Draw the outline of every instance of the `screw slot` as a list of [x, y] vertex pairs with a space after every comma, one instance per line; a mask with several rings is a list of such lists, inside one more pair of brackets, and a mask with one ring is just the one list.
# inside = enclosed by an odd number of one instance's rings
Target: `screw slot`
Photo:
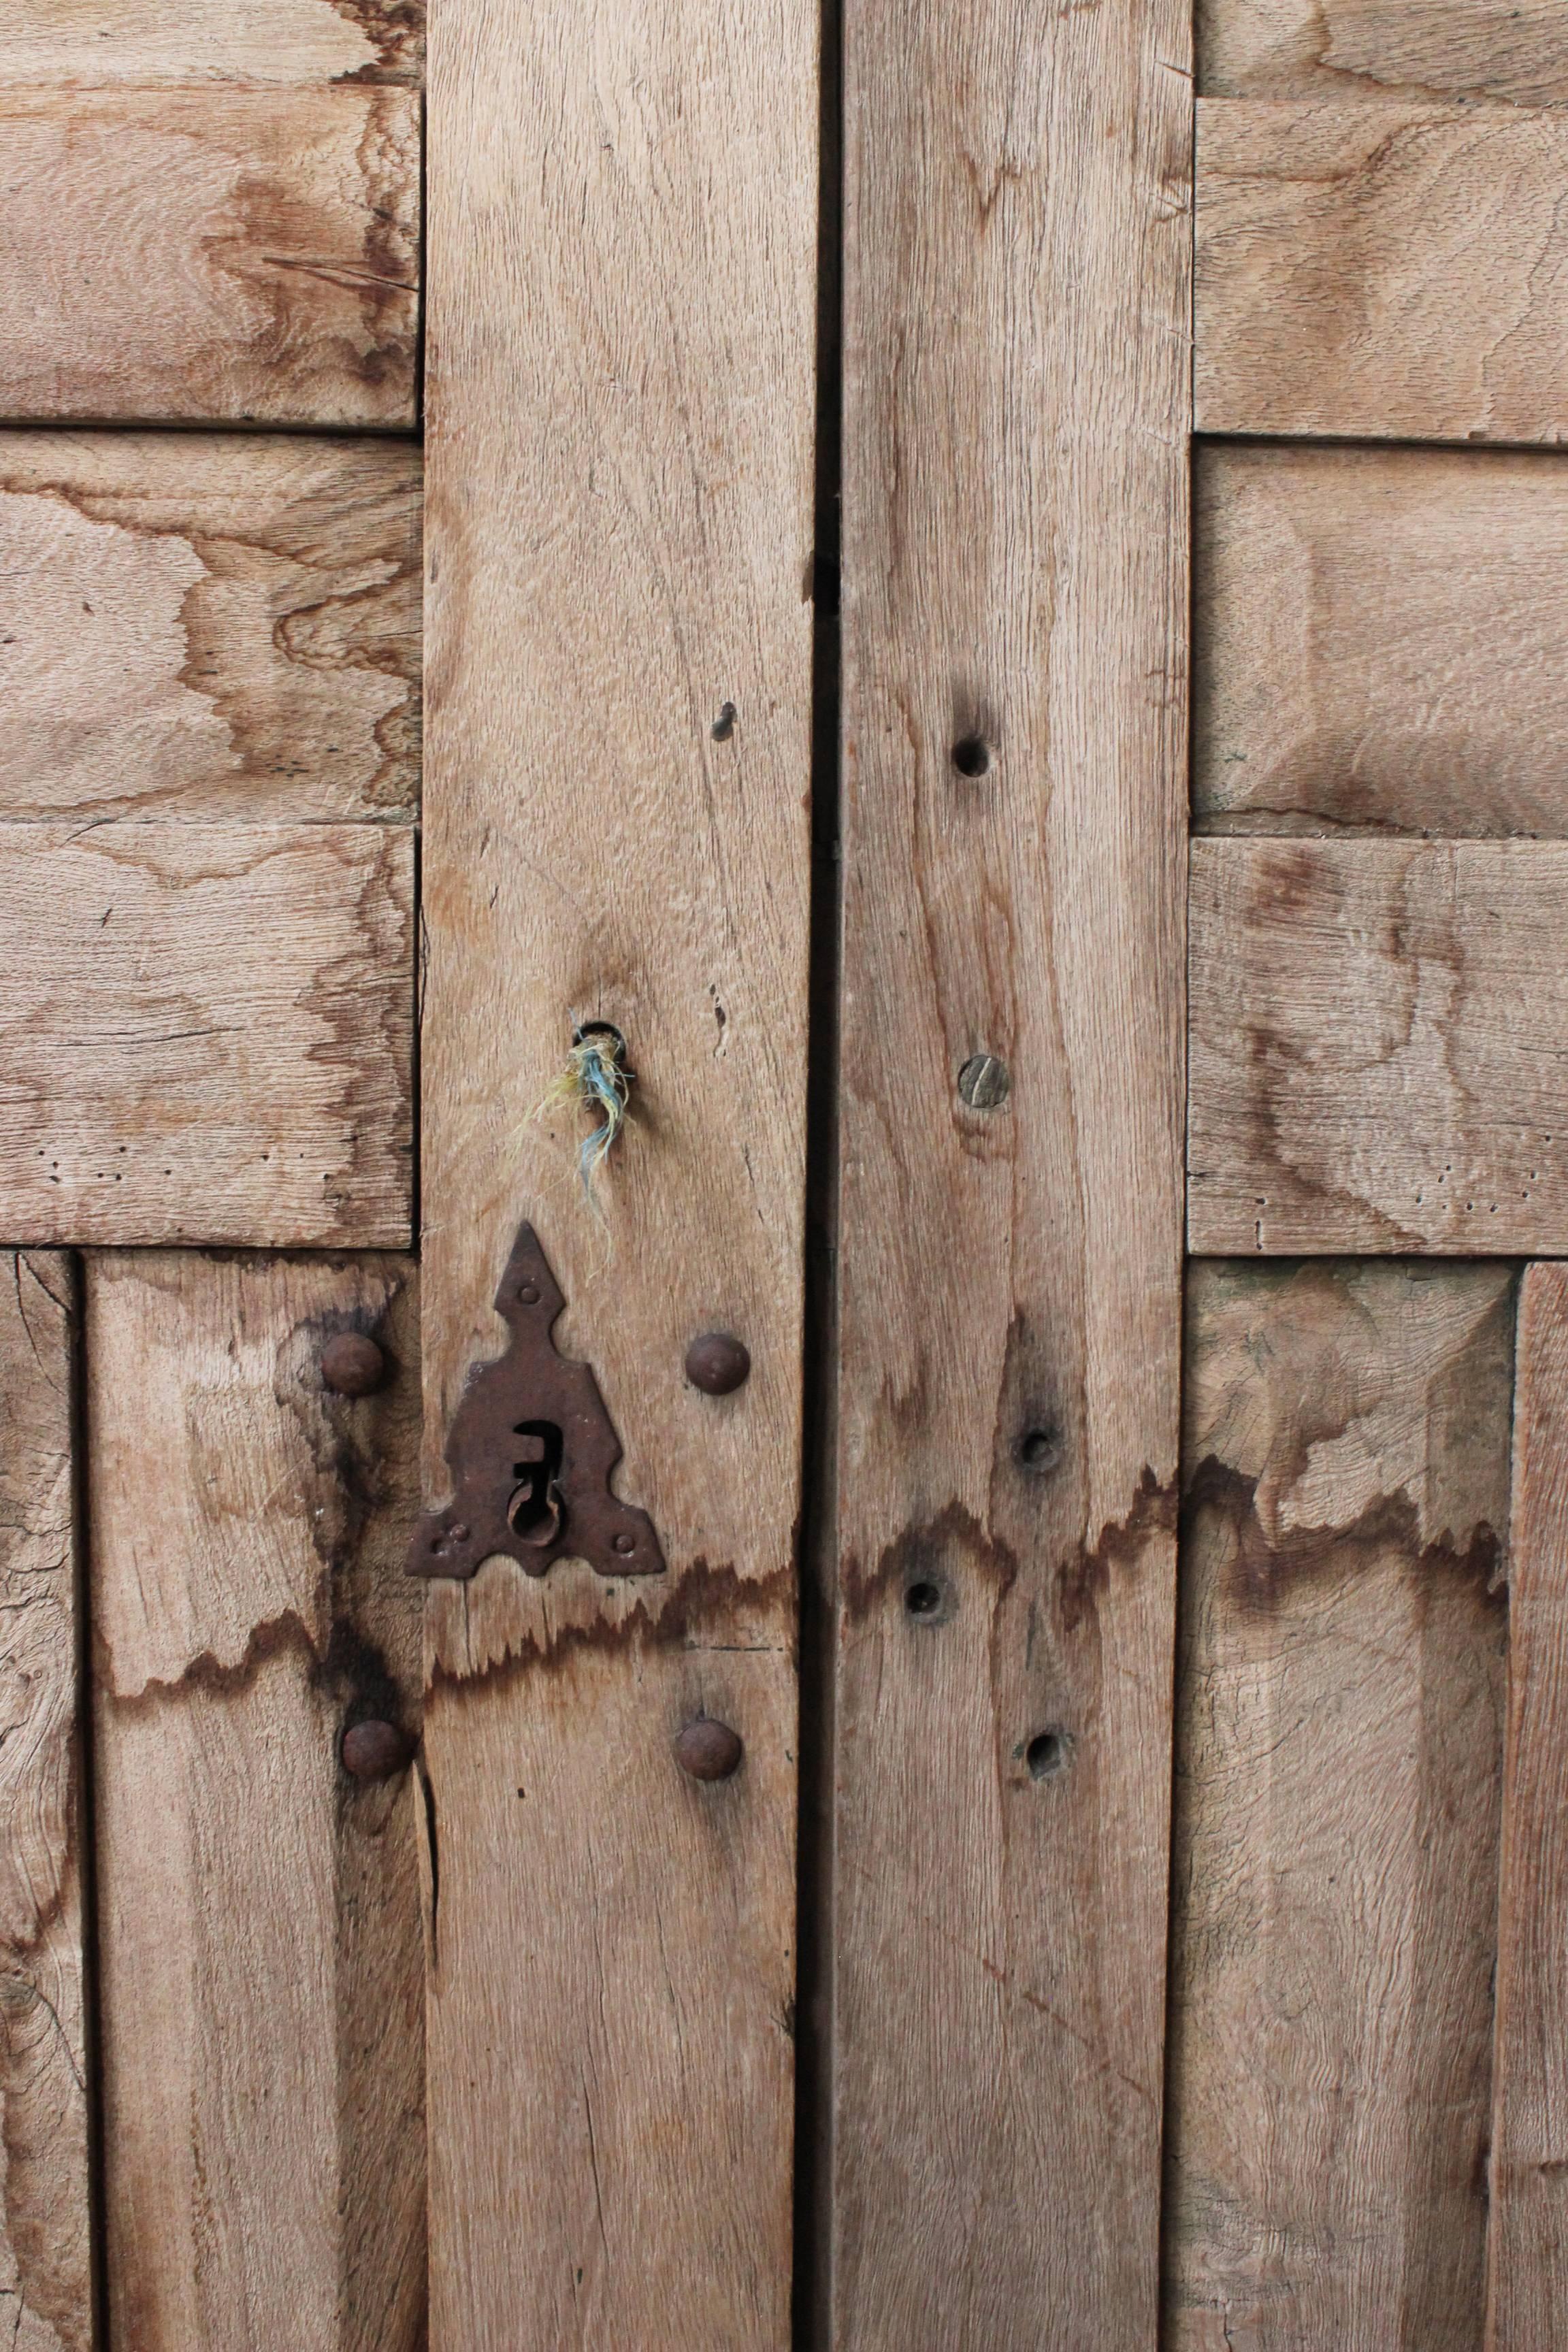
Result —
[[1068, 1741], [1061, 1731], [1052, 1729], [1038, 1733], [1029, 1739], [1024, 1751], [1024, 1759], [1031, 1778], [1039, 1780], [1057, 1776], [1067, 1768]]
[[977, 734], [968, 734], [957, 740], [952, 746], [951, 755], [953, 767], [963, 776], [972, 779], [982, 777], [988, 772], [991, 764], [991, 749], [984, 738]]

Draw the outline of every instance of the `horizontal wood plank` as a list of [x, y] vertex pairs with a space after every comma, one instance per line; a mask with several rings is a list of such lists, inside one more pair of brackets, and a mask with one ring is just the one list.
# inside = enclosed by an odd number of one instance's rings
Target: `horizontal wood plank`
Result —
[[1197, 0], [1199, 89], [1207, 97], [1356, 99], [1489, 97], [1524, 105], [1547, 105], [1568, 100], [1568, 13], [1561, 0], [1535, 0], [1527, 7], [1509, 0]]
[[1568, 169], [1568, 116], [1544, 110], [1208, 100], [1198, 105], [1194, 389], [1196, 425], [1205, 432], [1556, 443], [1568, 434], [1568, 222], [1560, 201]]
[[55, 826], [0, 825], [0, 933], [7, 946], [7, 982], [0, 1002], [0, 1231], [37, 1242], [405, 1245], [409, 1234], [413, 851], [408, 829], [367, 825], [275, 828], [149, 824], [99, 826], [75, 834]]
[[1456, 836], [1568, 835], [1568, 464], [1550, 454], [1218, 443], [1199, 448], [1195, 496], [1194, 805], [1200, 830], [1273, 834], [1363, 829]]
[[[345, 1729], [375, 1719], [412, 1742], [418, 1730], [420, 1591], [404, 1572], [417, 1465], [417, 1339], [412, 1267], [405, 1261], [229, 1261], [147, 1254], [89, 1261], [88, 1303], [96, 1801], [109, 2296], [113, 2343], [159, 2352], [423, 2352], [425, 2335], [423, 2054], [417, 1778], [399, 1768], [382, 1780], [352, 1780], [339, 1758]], [[374, 1337], [390, 1366], [384, 1387], [356, 1402], [326, 1391], [319, 1365], [323, 1343], [345, 1328]]]
[[72, 1385], [77, 1304], [72, 1262], [51, 1253], [0, 1253], [0, 2333], [16, 2352], [91, 2352], [94, 2337], [86, 1991], [83, 1963], [79, 1664], [82, 1651], [73, 1494]]
[[420, 468], [418, 449], [405, 442], [222, 434], [68, 434], [32, 430], [0, 435], [0, 818], [163, 815], [277, 823], [412, 815], [418, 797], [420, 642]]
[[1475, 1255], [1568, 1253], [1568, 848], [1549, 843], [1196, 840], [1191, 850], [1189, 1239], [1198, 1254], [1426, 1251]]
[[0, 98], [6, 199], [0, 210], [0, 274], [8, 292], [0, 318], [0, 418], [410, 427], [414, 424], [420, 168], [418, 94], [406, 89], [227, 89], [5, 91]]
[[1527, 2352], [1568, 2341], [1568, 2095], [1563, 2070], [1568, 2041], [1568, 1813], [1563, 1805], [1564, 1757], [1568, 1755], [1568, 1266], [1539, 1264], [1525, 1270], [1520, 1303], [1510, 1561], [1508, 1732], [1503, 1804], [1503, 1864], [1498, 1959], [1487, 2352]]
[[1167, 2136], [1166, 2320], [1170, 2352], [1474, 2351], [1481, 2329], [1506, 1613], [1494, 1584], [1507, 1525], [1513, 1297], [1506, 1267], [1194, 1267], [1190, 1276]]
[[212, 80], [247, 83], [417, 81], [423, 65], [425, 0], [9, 0], [0, 47], [0, 86], [163, 85]]

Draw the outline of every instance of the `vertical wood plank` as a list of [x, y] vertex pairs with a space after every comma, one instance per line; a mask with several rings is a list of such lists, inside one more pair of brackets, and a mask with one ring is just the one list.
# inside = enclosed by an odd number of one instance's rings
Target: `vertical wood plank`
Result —
[[1152, 2343], [1155, 2330], [1180, 1307], [1190, 24], [1178, 5], [1045, 13], [1013, 1], [850, 0], [847, 11], [843, 762], [846, 798], [837, 1779], [835, 2343], [855, 2349]]
[[[431, 1595], [426, 1733], [437, 1820], [439, 1895], [430, 2003], [433, 2343], [439, 2347], [783, 2346], [788, 2328], [795, 1749], [794, 1528], [797, 1509], [805, 1059], [817, 6], [807, 0], [569, 0], [479, 11], [445, 0], [431, 23], [424, 1149], [426, 1451], [431, 1499], [447, 1491], [439, 1450], [469, 1369], [500, 1351], [491, 1301], [521, 1218], [531, 1218], [567, 1301], [556, 1343], [593, 1366], [625, 1451], [617, 1487], [653, 1516], [668, 1568], [651, 1583], [611, 1583], [564, 1559], [539, 1581], [500, 1561]], [[589, 1207], [577, 1172], [578, 1119], [529, 1118], [567, 1053], [574, 1016], [616, 1024], [637, 1076], [632, 1118]], [[701, 1710], [740, 1731], [746, 1759], [733, 1780], [702, 1787], [676, 1769], [672, 1739]], [[683, 1381], [688, 1342], [715, 1328], [743, 1339], [753, 1370], [737, 1394], [715, 1400]]]
[[1563, 1759], [1568, 1751], [1568, 1268], [1556, 1263], [1528, 1267], [1521, 1286], [1518, 1342], [1501, 1904], [1498, 1958], [1487, 2352], [1530, 2352], [1568, 2339], [1568, 1822], [1563, 1805]]
[[[295, 1261], [144, 1254], [92, 1261], [87, 1294], [96, 1771], [110, 2321], [117, 2345], [161, 2352], [416, 2352], [425, 2343], [422, 1950], [414, 1776], [353, 1780], [339, 1759], [344, 1728], [369, 1718], [417, 1733], [420, 1595], [404, 1573], [417, 1439], [417, 1339], [411, 1266], [397, 1259]], [[345, 1328], [373, 1333], [394, 1368], [383, 1391], [355, 1402], [325, 1391], [318, 1362], [324, 1341]]]
[[1508, 1266], [1197, 1265], [1190, 1278], [1168, 2103], [1167, 2338], [1172, 2352], [1472, 2351], [1481, 2334], [1505, 1613], [1496, 1583], [1507, 1524], [1513, 1285]]
[[14, 2352], [91, 2352], [93, 2330], [80, 1849], [78, 1670], [79, 1641], [73, 1502], [72, 1349], [77, 1310], [74, 1269], [63, 1255], [6, 1252], [0, 1259], [0, 2328]]

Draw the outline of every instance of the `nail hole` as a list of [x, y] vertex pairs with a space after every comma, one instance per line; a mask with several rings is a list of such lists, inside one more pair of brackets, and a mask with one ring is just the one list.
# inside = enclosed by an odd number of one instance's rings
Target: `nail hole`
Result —
[[732, 702], [726, 700], [712, 723], [710, 731], [712, 740], [717, 742], [727, 742], [733, 735], [737, 715], [736, 708]]
[[1028, 1742], [1025, 1750], [1025, 1760], [1031, 1777], [1037, 1780], [1055, 1776], [1064, 1770], [1067, 1761], [1067, 1743], [1063, 1734], [1055, 1730], [1047, 1730], [1034, 1736]]
[[991, 749], [983, 737], [975, 733], [962, 738], [953, 744], [951, 756], [954, 769], [966, 778], [979, 778], [987, 772], [991, 764]]
[[1027, 1429], [1017, 1443], [1018, 1460], [1028, 1469], [1042, 1471], [1054, 1467], [1060, 1459], [1061, 1444], [1059, 1432], [1054, 1426], [1043, 1425]]
[[906, 1611], [914, 1618], [928, 1619], [937, 1614], [941, 1609], [942, 1597], [940, 1587], [929, 1580], [916, 1580], [908, 1586], [904, 1595]]

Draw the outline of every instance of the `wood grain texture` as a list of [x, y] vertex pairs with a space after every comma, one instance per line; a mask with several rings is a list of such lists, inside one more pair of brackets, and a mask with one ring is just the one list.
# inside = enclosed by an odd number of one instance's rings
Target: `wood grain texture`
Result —
[[420, 476], [418, 451], [405, 443], [184, 434], [68, 435], [33, 430], [0, 435], [0, 683], [7, 720], [0, 743], [0, 816], [16, 820], [110, 814], [287, 822], [411, 815], [418, 796]]
[[1552, 1254], [1568, 1247], [1568, 951], [1563, 922], [1568, 850], [1555, 844], [1195, 840], [1192, 845], [1188, 1237], [1197, 1254], [1430, 1251], [1459, 1255]]
[[1568, 677], [1560, 653], [1568, 622], [1568, 478], [1556, 457], [1539, 453], [1205, 445], [1195, 474], [1194, 814], [1200, 830], [1274, 834], [1365, 829], [1459, 836], [1568, 834]]
[[1198, 89], [1208, 97], [1353, 100], [1490, 98], [1531, 106], [1561, 103], [1568, 97], [1568, 21], [1560, 0], [1533, 0], [1523, 7], [1507, 0], [1197, 0]]
[[1531, 2352], [1568, 2337], [1568, 2098], [1565, 2095], [1564, 2051], [1568, 2046], [1568, 1829], [1563, 1803], [1563, 1757], [1568, 1748], [1568, 1427], [1563, 1408], [1568, 1377], [1568, 1268], [1539, 1264], [1525, 1269], [1520, 1300], [1510, 1557], [1507, 1748], [1503, 1799], [1502, 1887], [1498, 1955], [1486, 2343], [1489, 2352]]
[[80, 1869], [79, 1680], [80, 1634], [73, 1499], [72, 1362], [77, 1306], [72, 1262], [47, 1253], [0, 1254], [0, 2326], [13, 2352], [90, 2352], [95, 2340], [90, 2265], [88, 2067]]
[[[781, 2348], [788, 2340], [795, 1798], [795, 1523], [797, 1515], [808, 847], [811, 505], [817, 110], [816, 0], [552, 0], [523, 15], [450, 4], [431, 21], [427, 518], [429, 704], [423, 911], [428, 943], [423, 1024], [426, 1443], [431, 1497], [446, 1491], [439, 1451], [469, 1367], [500, 1349], [491, 1300], [521, 1215], [531, 1217], [568, 1302], [556, 1341], [593, 1365], [625, 1453], [617, 1487], [653, 1515], [668, 1568], [658, 1583], [608, 1586], [580, 1563], [559, 1562], [540, 1583], [499, 1562], [431, 1597], [427, 1741], [439, 1836], [439, 1912], [431, 1996], [433, 2341], [449, 2352], [555, 2347]], [[617, 1024], [637, 1078], [631, 1122], [601, 1181], [603, 1224], [582, 1197], [577, 1118], [529, 1118], [566, 1056], [574, 1015]], [[676, 1769], [671, 1740], [703, 1708], [742, 1733], [746, 1759], [733, 1780], [701, 1787]], [[704, 1397], [682, 1379], [688, 1341], [714, 1328], [743, 1338], [754, 1369], [731, 1398]]]
[[424, 0], [250, 0], [240, 8], [231, 0], [118, 0], [111, 10], [100, 0], [10, 0], [0, 41], [0, 85], [64, 87], [191, 84], [199, 82], [295, 83], [418, 81], [423, 64]]
[[211, 89], [5, 91], [0, 97], [5, 201], [0, 211], [0, 272], [10, 296], [0, 320], [0, 418], [408, 427], [415, 422], [420, 167], [418, 94], [401, 89]]
[[[834, 2343], [863, 2352], [1154, 2344], [1179, 1348], [1182, 888], [1185, 811], [1189, 24], [1178, 6], [1052, 14], [999, 0], [966, 8], [860, 0], [847, 12], [843, 759], [846, 798], [834, 2020]], [[1007, 1066], [1012, 1089], [997, 1108], [969, 1108], [958, 1074], [983, 1052]]]
[[405, 1244], [409, 1232], [412, 1006], [412, 846], [407, 829], [364, 825], [284, 828], [149, 824], [89, 827], [0, 825], [0, 935], [8, 944], [8, 981], [0, 1006], [0, 1230], [44, 1242]]
[[1513, 1297], [1507, 1267], [1194, 1267], [1190, 1286], [1168, 2126], [1167, 2338], [1173, 2352], [1471, 2352], [1481, 2326], [1506, 1613], [1494, 1586], [1506, 1532]]
[[[338, 1762], [344, 1725], [371, 1717], [418, 1730], [420, 1597], [403, 1570], [415, 1496], [418, 1344], [411, 1265], [400, 1260], [272, 1261], [147, 1255], [91, 1261], [88, 1294], [96, 1787], [109, 2286], [114, 2343], [155, 2352], [420, 2352], [426, 2341], [422, 1991], [416, 1775], [355, 1783]], [[317, 1362], [324, 1340], [344, 1328], [374, 1333], [395, 1369], [383, 1391], [353, 1404], [323, 1391]]]
[[1568, 435], [1568, 226], [1559, 203], [1568, 163], [1568, 117], [1544, 110], [1212, 100], [1198, 104], [1194, 391], [1196, 425], [1206, 432], [1556, 443]]

